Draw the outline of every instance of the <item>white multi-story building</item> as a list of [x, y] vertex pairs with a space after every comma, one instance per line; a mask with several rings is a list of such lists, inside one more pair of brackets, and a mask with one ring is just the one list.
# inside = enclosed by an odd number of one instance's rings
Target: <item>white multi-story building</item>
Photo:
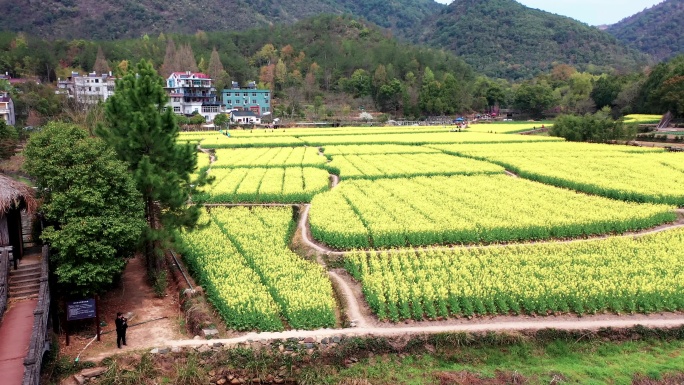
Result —
[[202, 115], [206, 121], [213, 121], [216, 116], [222, 112], [222, 106], [217, 100], [216, 90], [212, 84], [212, 79], [205, 74], [189, 72], [175, 72], [170, 75], [166, 82], [166, 89], [169, 95], [169, 106], [176, 114], [189, 116], [195, 113]]
[[74, 71], [71, 76], [65, 80], [58, 79], [58, 92], [68, 95], [69, 98], [73, 98], [79, 103], [90, 105], [106, 101], [114, 92], [116, 79], [111, 73], [98, 75], [94, 72], [86, 75], [81, 75]]
[[8, 93], [0, 91], [0, 117], [7, 125], [14, 126], [15, 124], [15, 116], [14, 105], [12, 100]]

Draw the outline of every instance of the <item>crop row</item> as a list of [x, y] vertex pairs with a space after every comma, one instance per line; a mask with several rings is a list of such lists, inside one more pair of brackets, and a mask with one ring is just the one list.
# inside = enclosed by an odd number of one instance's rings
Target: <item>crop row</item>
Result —
[[216, 223], [211, 220], [208, 213], [204, 212], [199, 223], [204, 225], [195, 230], [181, 232], [179, 238], [182, 245], [183, 257], [206, 292], [210, 300], [229, 327], [236, 330], [263, 330], [274, 331], [283, 329], [283, 325], [280, 319], [281, 310], [273, 299], [266, 286], [262, 283], [260, 278], [248, 264], [245, 259], [222, 232]]
[[434, 250], [406, 251], [390, 255], [385, 252], [366, 254], [358, 251], [346, 257], [345, 264], [348, 271], [362, 283], [364, 294], [371, 308], [379, 318], [395, 321], [411, 318], [416, 319], [483, 314], [510, 314], [533, 313], [546, 315], [550, 312], [594, 313], [606, 311], [621, 313], [672, 311], [684, 309], [684, 260], [680, 257], [684, 246], [684, 230], [678, 229], [638, 238], [615, 238], [604, 240], [564, 244], [497, 247], [465, 250], [438, 251]]
[[211, 167], [218, 168], [257, 167], [322, 167], [326, 161], [325, 157], [318, 155], [318, 149], [310, 147], [277, 147], [275, 148], [251, 148], [229, 149], [220, 149], [215, 151], [216, 161]]
[[392, 179], [343, 181], [337, 188], [313, 198], [310, 214], [311, 231], [315, 238], [335, 248], [373, 247], [378, 248], [443, 244], [466, 244], [581, 237], [598, 234], [617, 233], [647, 228], [677, 219], [673, 206], [629, 203], [576, 193], [530, 181], [506, 176], [484, 176], [421, 177], [409, 179]]
[[248, 265], [257, 273], [275, 301], [279, 306], [290, 327], [297, 329], [309, 329], [335, 326], [335, 302], [333, 298], [331, 283], [322, 267], [316, 263], [305, 261], [289, 249], [288, 244], [289, 229], [293, 226], [291, 209], [241, 208], [228, 209], [224, 208], [212, 208], [212, 215], [225, 234], [245, 258]]
[[418, 145], [431, 144], [468, 143], [507, 143], [530, 142], [550, 142], [563, 141], [563, 139], [550, 137], [496, 134], [468, 132], [444, 132], [440, 133], [409, 133], [366, 135], [313, 136], [309, 137], [303, 137], [300, 139], [310, 146], [353, 145], [373, 144], [377, 145], [384, 144]]
[[503, 167], [487, 162], [460, 157], [456, 157], [440, 153], [422, 154], [412, 154], [364, 155], [336, 155], [326, 168], [346, 179], [351, 178], [366, 178], [371, 179], [407, 177], [417, 176], [450, 175], [500, 174], [504, 172]]
[[324, 151], [325, 155], [330, 158], [336, 155], [376, 155], [399, 154], [435, 153], [439, 153], [439, 150], [424, 146], [397, 145], [393, 144], [386, 144], [384, 145], [347, 145], [325, 146]]
[[627, 152], [628, 146], [588, 145], [567, 146], [567, 144], [556, 144], [546, 143], [535, 146], [435, 146], [448, 153], [490, 161], [503, 166], [523, 177], [547, 184], [626, 201], [660, 203], [684, 206], [684, 171], [680, 165], [684, 163], [684, 153], [648, 152]]
[[309, 202], [313, 196], [327, 190], [329, 185], [329, 175], [327, 171], [316, 168], [289, 167], [287, 168], [258, 168], [212, 169], [211, 174], [216, 176], [216, 180], [212, 186], [208, 187], [207, 194], [207, 203], [296, 203]]

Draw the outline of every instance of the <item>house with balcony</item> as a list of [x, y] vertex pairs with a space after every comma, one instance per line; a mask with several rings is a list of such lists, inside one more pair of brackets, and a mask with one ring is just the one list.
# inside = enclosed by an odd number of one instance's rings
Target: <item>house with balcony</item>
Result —
[[0, 90], [0, 117], [7, 125], [14, 126], [16, 122], [15, 121], [15, 114], [14, 105], [12, 99], [8, 93]]
[[63, 94], [79, 103], [86, 105], [94, 105], [105, 101], [114, 94], [116, 77], [112, 76], [111, 72], [104, 74], [98, 74], [94, 72], [82, 75], [77, 72], [72, 72], [71, 76], [64, 80], [58, 79], [58, 88], [56, 93]]
[[221, 103], [217, 101], [217, 97], [216, 90], [213, 86], [212, 81], [206, 74], [187, 71], [188, 72], [173, 72], [167, 79], [165, 88], [169, 96], [169, 101], [168, 105], [176, 114], [189, 116], [197, 113], [203, 116], [206, 121], [213, 121], [216, 116], [222, 111]]
[[271, 114], [271, 90], [257, 89], [255, 82], [249, 82], [247, 87], [241, 89], [237, 82], [232, 82], [232, 88], [222, 90], [222, 99], [224, 108], [228, 111], [252, 111], [256, 116], [261, 117]]

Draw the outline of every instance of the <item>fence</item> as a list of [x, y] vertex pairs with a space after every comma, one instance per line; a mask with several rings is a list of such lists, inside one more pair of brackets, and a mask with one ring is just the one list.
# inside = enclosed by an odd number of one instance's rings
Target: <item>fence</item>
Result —
[[0, 249], [0, 321], [3, 316], [6, 309], [8, 296], [9, 286], [9, 275], [10, 263], [11, 247], [4, 247]]
[[44, 353], [50, 349], [50, 342], [48, 329], [50, 302], [50, 294], [48, 278], [49, 274], [49, 250], [47, 246], [43, 246], [42, 253], [41, 268], [40, 287], [38, 299], [38, 303], [34, 312], [34, 320], [33, 329], [28, 352], [24, 362], [25, 370], [24, 374], [23, 385], [39, 385], [42, 361]]

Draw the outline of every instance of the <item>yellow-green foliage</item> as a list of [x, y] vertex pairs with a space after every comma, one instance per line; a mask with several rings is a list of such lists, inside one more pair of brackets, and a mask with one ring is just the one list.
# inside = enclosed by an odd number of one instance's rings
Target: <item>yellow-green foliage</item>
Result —
[[542, 124], [546, 128], [552, 127], [552, 123], [546, 122], [511, 122], [507, 123], [476, 123], [470, 124], [466, 131], [470, 132], [491, 133], [503, 134], [502, 133], [509, 134], [533, 130], [542, 128]]
[[[331, 191], [324, 194], [325, 199], [318, 197], [312, 201], [310, 224], [315, 238], [338, 248], [365, 247], [364, 237], [370, 237], [373, 246], [378, 248], [443, 244], [459, 244], [577, 237], [647, 228], [676, 219], [673, 206], [628, 203], [595, 196], [584, 195], [534, 182], [502, 175], [487, 176], [420, 177], [411, 179], [382, 179], [374, 181], [358, 180], [344, 182]], [[367, 235], [361, 230], [361, 225], [367, 229]], [[340, 211], [340, 220], [335, 216]]]
[[363, 178], [372, 179], [405, 177], [443, 175], [466, 175], [503, 173], [504, 169], [500, 166], [487, 162], [460, 157], [456, 157], [440, 153], [422, 154], [413, 154], [363, 155], [335, 155], [332, 160], [327, 166], [333, 173], [338, 174], [344, 179], [349, 178]]
[[388, 144], [384, 145], [347, 145], [327, 146], [323, 149], [326, 156], [343, 155], [375, 155], [398, 154], [434, 153], [437, 153], [441, 151], [429, 147], [423, 146], [395, 145], [393, 144]]
[[216, 180], [208, 192], [208, 203], [296, 203], [309, 202], [314, 195], [326, 191], [329, 185], [329, 175], [327, 171], [316, 168], [289, 167], [287, 168], [250, 168], [218, 169], [214, 168], [210, 171], [212, 175], [216, 176]]
[[684, 206], [684, 172], [675, 166], [684, 162], [684, 153], [666, 153], [660, 150], [625, 146], [578, 143], [539, 143], [534, 145], [522, 144], [479, 146], [433, 146], [450, 154], [461, 155], [494, 162], [523, 177], [544, 183], [617, 199], [639, 202], [661, 203]]
[[325, 327], [335, 326], [335, 303], [332, 292], [332, 286], [323, 268], [316, 263], [303, 260], [288, 248], [289, 228], [293, 225], [291, 208], [232, 208], [212, 208], [211, 215], [225, 234], [242, 254], [247, 263], [260, 278], [281, 310], [290, 327], [297, 329], [311, 329]]
[[233, 149], [222, 149], [216, 150], [217, 161], [211, 166], [215, 168], [260, 167], [322, 167], [326, 162], [326, 158], [318, 154], [318, 149], [310, 147], [278, 147], [274, 148], [255, 148]]
[[536, 313], [545, 315], [548, 311], [571, 312], [579, 314], [607, 311], [624, 313], [684, 310], [684, 259], [680, 256], [684, 246], [684, 230], [679, 229], [639, 238], [622, 238], [565, 244], [516, 246], [447, 251], [423, 250], [416, 252], [407, 250], [398, 254], [373, 253], [369, 256], [359, 252], [345, 258], [346, 268], [363, 283], [363, 291], [370, 306], [381, 319], [397, 320], [411, 318], [417, 319], [480, 314]]
[[238, 330], [282, 330], [283, 326], [280, 320], [280, 309], [271, 296], [259, 277], [221, 230], [216, 223], [212, 221], [207, 213], [203, 212], [200, 222], [202, 226], [193, 231], [181, 233], [179, 238], [185, 251], [183, 256], [185, 261], [193, 270], [200, 283], [207, 293], [209, 298], [229, 327]]
[[563, 139], [550, 137], [480, 133], [470, 132], [442, 132], [440, 133], [420, 133], [408, 134], [404, 133], [394, 134], [362, 135], [313, 136], [300, 137], [300, 139], [309, 145], [314, 146], [345, 145], [378, 144], [394, 144], [411, 145], [434, 144], [465, 143], [500, 143], [564, 141]]
[[660, 115], [636, 114], [631, 114], [624, 117], [624, 122], [627, 123], [650, 124], [659, 123], [663, 117]]

